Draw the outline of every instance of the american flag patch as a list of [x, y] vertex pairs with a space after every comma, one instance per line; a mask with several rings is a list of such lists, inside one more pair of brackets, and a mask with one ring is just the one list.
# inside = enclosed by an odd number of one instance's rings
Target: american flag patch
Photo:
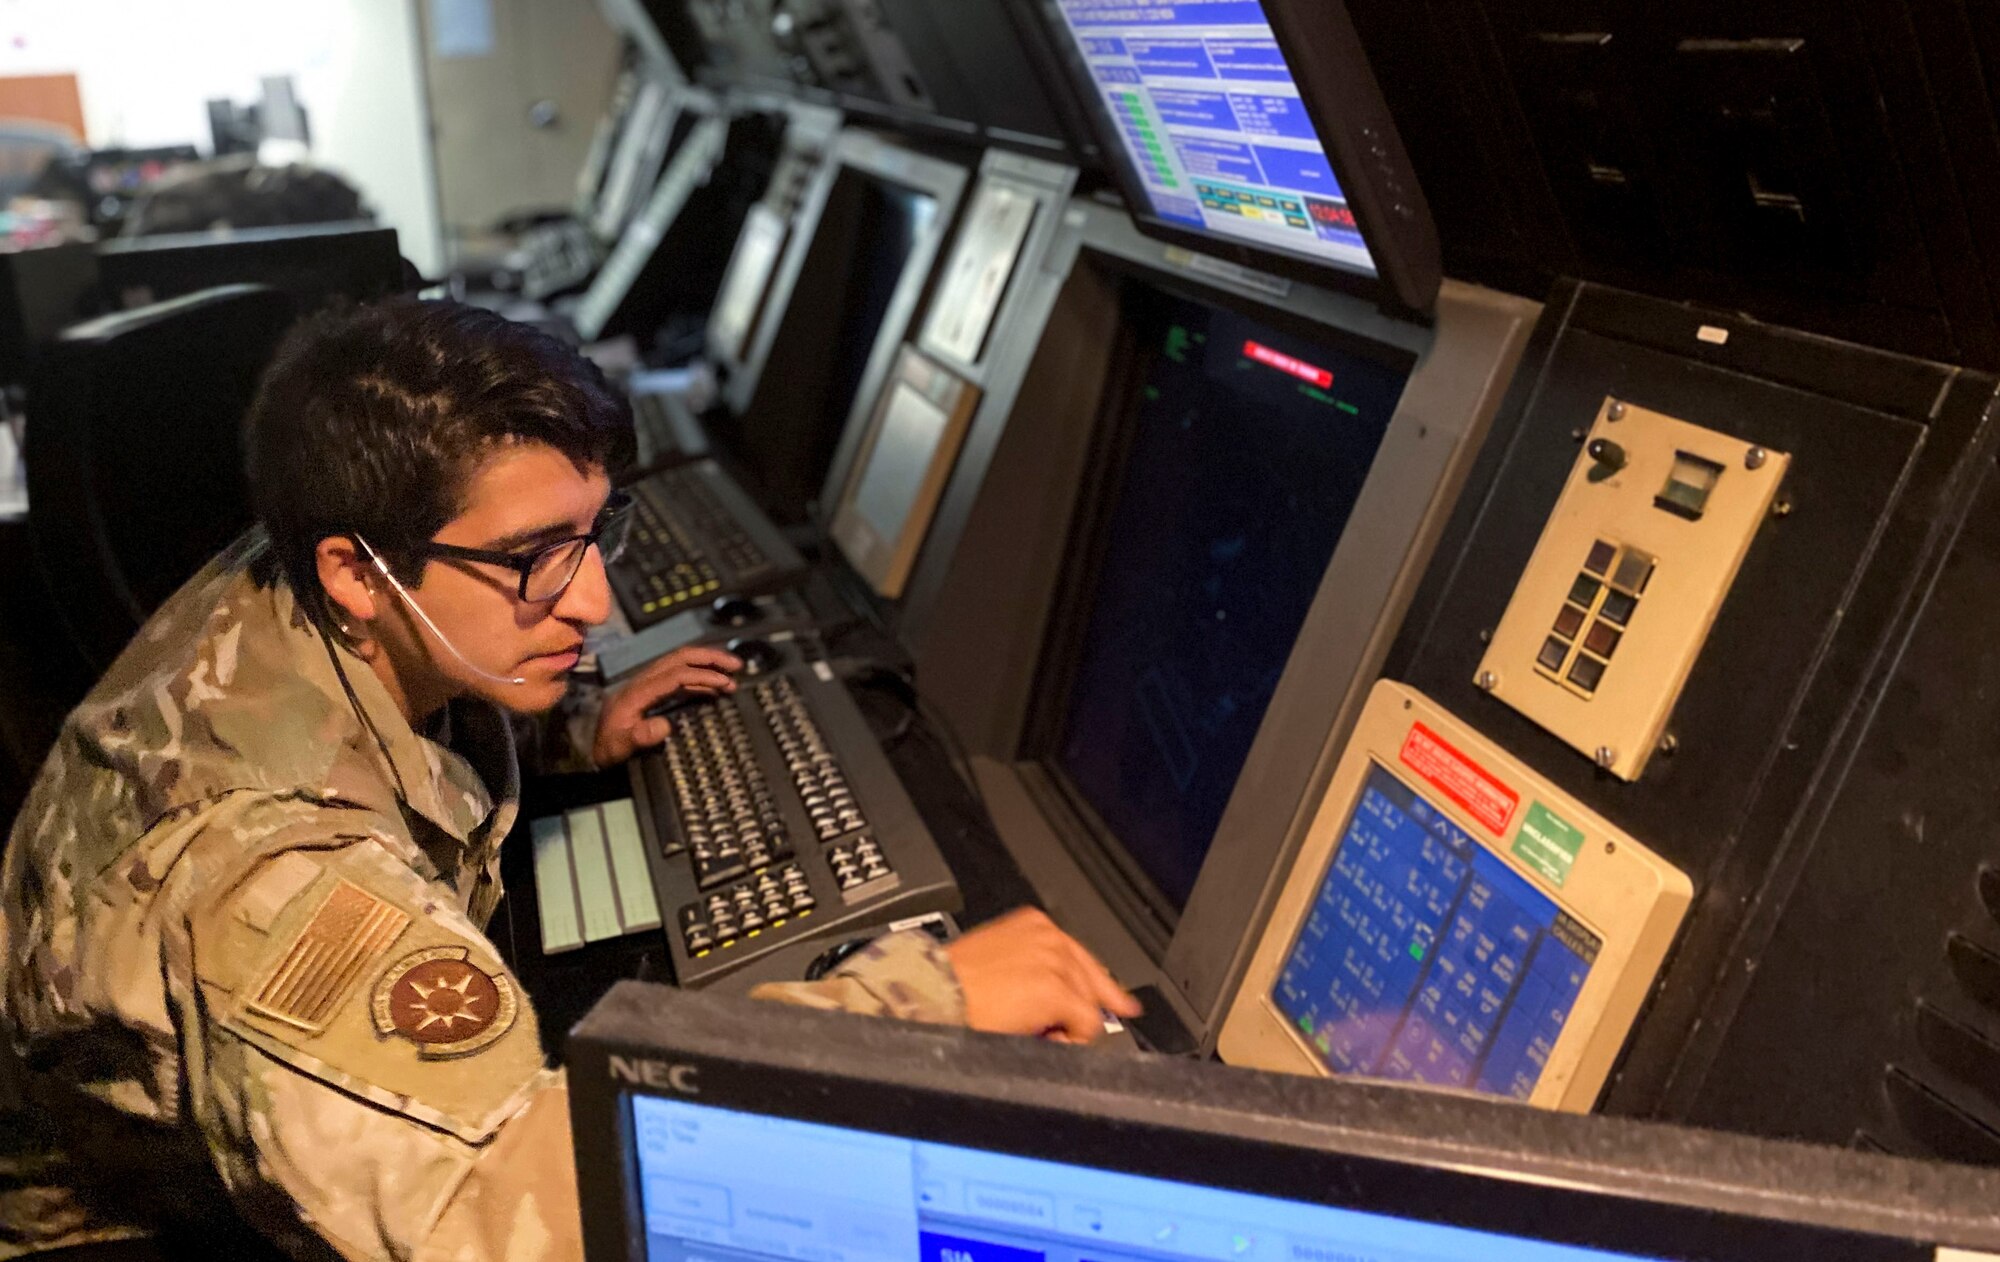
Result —
[[254, 1012], [315, 1034], [321, 1032], [343, 996], [376, 958], [388, 950], [412, 918], [406, 913], [347, 881], [339, 882], [246, 1005]]

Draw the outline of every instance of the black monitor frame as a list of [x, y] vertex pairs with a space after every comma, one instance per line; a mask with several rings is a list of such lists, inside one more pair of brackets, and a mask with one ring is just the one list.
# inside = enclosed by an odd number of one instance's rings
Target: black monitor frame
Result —
[[1120, 841], [1060, 763], [1057, 753], [1066, 706], [1078, 671], [1093, 596], [1102, 577], [1109, 523], [1137, 427], [1146, 356], [1132, 329], [1132, 303], [1148, 301], [1183, 301], [1234, 314], [1344, 355], [1371, 360], [1389, 371], [1410, 375], [1419, 359], [1413, 351], [1291, 316], [1281, 308], [1252, 304], [1221, 290], [1203, 290], [1111, 256], [1098, 255], [1094, 262], [1119, 282], [1121, 315], [1099, 413], [1088, 421], [1095, 427], [1084, 485], [1062, 554], [1068, 559], [1045, 631], [1037, 676], [1042, 680], [1028, 711], [1020, 757], [1036, 765], [1061, 802], [1058, 832], [1141, 942], [1164, 952], [1182, 915]]
[[306, 310], [335, 297], [367, 302], [401, 291], [405, 273], [396, 230], [368, 222], [358, 222], [167, 235], [106, 241], [96, 247], [100, 284], [111, 309], [127, 309], [231, 284], [267, 284], [289, 294]]
[[1378, 271], [1376, 278], [1290, 252], [1257, 247], [1168, 222], [1151, 212], [1145, 185], [1129, 161], [1120, 133], [1065, 26], [1059, 0], [1035, 0], [1097, 137], [1106, 168], [1113, 174], [1137, 225], [1146, 235], [1236, 264], [1328, 288], [1373, 297], [1391, 311], [1422, 316], [1434, 307], [1443, 278], [1442, 250], [1430, 208], [1343, 0], [1262, 0], [1264, 10]]
[[[766, 295], [744, 370], [729, 380], [724, 396], [736, 418], [739, 456], [768, 480], [766, 495], [780, 501], [780, 516], [794, 517], [822, 492], [845, 430], [854, 423], [857, 402], [876, 398], [920, 310], [974, 178], [972, 169], [872, 131], [850, 127], [839, 134], [806, 202], [800, 209]], [[770, 370], [780, 347], [789, 355], [819, 356], [844, 315], [811, 291], [829, 266], [846, 269], [848, 260], [831, 258], [822, 237], [843, 175], [925, 197], [935, 205], [933, 219], [915, 237], [876, 330], [848, 405], [835, 416], [827, 413], [829, 383], [820, 375]]]
[[2000, 1173], [1683, 1129], [1655, 1123], [1551, 1113], [1487, 1100], [1369, 1083], [1266, 1075], [1177, 1058], [1091, 1055], [1052, 1045], [621, 982], [571, 1034], [567, 1073], [586, 1255], [593, 1262], [645, 1257], [628, 1098], [635, 1094], [1202, 1185], [1612, 1252], [1713, 1262], [1793, 1258], [1931, 1262], [1939, 1246], [1992, 1250], [2000, 1245]]

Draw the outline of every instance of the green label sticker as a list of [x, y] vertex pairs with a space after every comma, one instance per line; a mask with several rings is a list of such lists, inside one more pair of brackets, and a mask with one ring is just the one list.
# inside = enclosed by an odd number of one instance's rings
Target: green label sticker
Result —
[[1559, 888], [1563, 886], [1585, 841], [1585, 835], [1536, 801], [1532, 803], [1513, 844], [1514, 855]]

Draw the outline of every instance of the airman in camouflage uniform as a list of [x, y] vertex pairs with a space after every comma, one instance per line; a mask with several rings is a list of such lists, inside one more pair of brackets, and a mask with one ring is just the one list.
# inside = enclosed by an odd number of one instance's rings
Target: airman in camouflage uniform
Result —
[[[293, 1256], [526, 1262], [577, 1257], [582, 1247], [564, 1077], [545, 1064], [534, 1014], [483, 932], [499, 901], [498, 850], [516, 818], [518, 771], [508, 718], [545, 714], [563, 701], [583, 632], [611, 610], [600, 543], [617, 519], [606, 469], [612, 438], [631, 419], [596, 371], [551, 339], [470, 308], [403, 302], [331, 317], [294, 334], [267, 377], [250, 420], [251, 483], [265, 526], [221, 556], [151, 619], [66, 726], [13, 830], [0, 872], [0, 1137], [0, 1253], [145, 1234], [191, 1235], [238, 1257], [274, 1244]], [[1131, 1012], [1130, 997], [1045, 917], [1018, 914], [941, 948], [920, 932], [882, 939], [824, 982], [767, 988], [763, 997], [895, 1017], [1088, 1039], [1101, 1032], [1099, 1006]], [[646, 708], [678, 690], [728, 692], [735, 658], [699, 647], [670, 655], [603, 700], [590, 761], [609, 766], [668, 735]]]
[[[530, 1258], [574, 1254], [577, 1217], [563, 1076], [545, 1068], [535, 1021], [482, 932], [499, 899], [498, 847], [514, 820], [516, 774], [507, 721], [489, 705], [454, 704], [447, 734], [413, 732], [369, 671], [299, 614], [287, 587], [261, 588], [245, 572], [262, 543], [251, 539], [222, 557], [160, 612], [69, 722], [13, 832], [0, 882], [6, 948], [4, 1014], [20, 1055], [20, 1090], [54, 1126], [53, 1141], [0, 1197], [0, 1228], [16, 1246], [70, 1243], [173, 1226], [224, 1231], [231, 1207], [292, 1252], [310, 1257], [325, 1241], [347, 1257]], [[949, 967], [926, 935], [900, 935], [824, 984], [771, 988], [772, 996], [918, 1020], [960, 1021], [964, 1007]], [[441, 954], [484, 995], [510, 999], [433, 1022], [462, 1037], [439, 1045], [393, 1013], [378, 1023], [375, 1002], [414, 956]]]

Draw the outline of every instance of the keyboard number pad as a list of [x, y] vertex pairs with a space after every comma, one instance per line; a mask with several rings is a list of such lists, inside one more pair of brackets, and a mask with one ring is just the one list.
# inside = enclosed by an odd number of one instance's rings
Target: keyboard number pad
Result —
[[767, 721], [820, 842], [826, 843], [868, 826], [839, 765], [793, 679], [783, 676], [756, 687], [753, 697]]
[[851, 903], [874, 895], [878, 890], [878, 884], [891, 886], [897, 883], [896, 875], [872, 835], [864, 833], [858, 838], [832, 846], [825, 854], [844, 899]]
[[676, 715], [664, 753], [678, 809], [684, 843], [668, 847], [669, 857], [685, 849], [690, 856], [698, 888], [705, 890], [788, 859], [793, 853], [790, 836], [757, 760], [745, 722], [733, 703], [721, 701], [685, 710]]
[[706, 895], [702, 901], [681, 907], [677, 920], [688, 955], [696, 959], [810, 915], [817, 905], [803, 870], [795, 863], [787, 863]]

